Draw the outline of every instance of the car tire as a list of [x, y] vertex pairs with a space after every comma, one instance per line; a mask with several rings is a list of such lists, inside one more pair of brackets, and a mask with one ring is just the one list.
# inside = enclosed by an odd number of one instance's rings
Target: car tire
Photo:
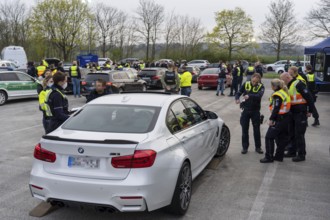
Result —
[[273, 68], [272, 67], [268, 67], [267, 70], [268, 71], [273, 71]]
[[0, 106], [4, 105], [7, 101], [8, 97], [6, 92], [4, 91], [0, 91]]
[[198, 86], [198, 90], [203, 90], [203, 87], [202, 86]]
[[215, 156], [216, 157], [221, 157], [225, 155], [229, 147], [230, 143], [230, 131], [227, 125], [224, 124], [222, 127], [221, 131], [220, 138], [217, 150]]
[[172, 199], [171, 203], [166, 209], [168, 212], [177, 215], [184, 215], [188, 209], [190, 203], [192, 191], [192, 177], [190, 165], [188, 161], [185, 161], [182, 166], [179, 173], [174, 193]]
[[147, 86], [148, 85], [144, 84], [142, 86], [142, 91], [145, 92], [147, 91]]
[[279, 70], [278, 73], [278, 74], [282, 74], [284, 71], [283, 70]]

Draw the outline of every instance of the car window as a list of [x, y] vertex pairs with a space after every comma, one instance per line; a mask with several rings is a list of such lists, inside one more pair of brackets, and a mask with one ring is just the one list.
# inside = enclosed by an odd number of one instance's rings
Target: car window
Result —
[[3, 81], [19, 81], [19, 79], [17, 75], [15, 74], [17, 73], [1, 73], [0, 76], [0, 80]]
[[99, 79], [102, 79], [107, 82], [109, 81], [109, 75], [107, 74], [103, 74], [91, 73], [93, 74], [88, 74], [85, 79], [85, 81], [90, 82], [95, 81]]
[[121, 78], [118, 72], [114, 73], [113, 74], [113, 78], [114, 80], [118, 80], [121, 79]]
[[181, 130], [181, 128], [172, 110], [169, 110], [167, 114], [166, 121], [167, 126], [171, 133], [173, 133], [177, 132]]
[[20, 73], [16, 73], [20, 81], [33, 81], [32, 78], [24, 74]]
[[124, 79], [129, 79], [129, 78], [126, 72], [121, 72], [119, 73], [121, 78]]
[[179, 124], [180, 128], [180, 130], [183, 129], [190, 127], [194, 122], [190, 116], [191, 115], [187, 114], [187, 110], [181, 101], [177, 101], [171, 106], [171, 110], [174, 114]]
[[186, 108], [186, 111], [185, 111], [188, 116], [188, 117], [192, 123], [192, 124], [196, 124], [202, 122], [202, 121], [207, 119], [204, 112], [201, 108], [201, 107], [196, 104], [196, 103], [191, 100], [187, 99], [183, 99], [183, 102]]
[[157, 120], [160, 111], [160, 107], [141, 106], [123, 105], [87, 105], [80, 111], [72, 117], [63, 125], [62, 129], [75, 130], [97, 132], [127, 133], [145, 133], [149, 132], [153, 130]]

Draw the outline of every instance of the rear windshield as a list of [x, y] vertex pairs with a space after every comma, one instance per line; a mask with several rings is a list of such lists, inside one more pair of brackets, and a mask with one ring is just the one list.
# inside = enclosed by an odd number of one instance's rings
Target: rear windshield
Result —
[[154, 127], [157, 120], [160, 109], [158, 107], [122, 105], [87, 105], [75, 115], [68, 120], [62, 127], [63, 129], [84, 131], [99, 132], [124, 133], [146, 133], [152, 131]]
[[137, 75], [148, 76], [155, 76], [157, 73], [157, 71], [155, 70], [143, 70]]
[[218, 74], [219, 73], [219, 69], [217, 68], [212, 68], [210, 69], [205, 69], [202, 73], [202, 75], [207, 74]]
[[93, 74], [88, 74], [85, 79], [85, 81], [89, 82], [99, 80], [97, 79], [102, 79], [107, 82], [109, 81], [109, 75], [105, 74], [99, 74], [91, 73]]

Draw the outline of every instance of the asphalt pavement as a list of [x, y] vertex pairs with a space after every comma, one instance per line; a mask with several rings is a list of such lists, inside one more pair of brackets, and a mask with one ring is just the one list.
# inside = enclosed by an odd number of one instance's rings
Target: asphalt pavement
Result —
[[[329, 153], [330, 141], [330, 94], [324, 93], [319, 95], [317, 106], [320, 116], [321, 127], [308, 127], [306, 135], [307, 152], [306, 161], [295, 163], [288, 159], [270, 164], [262, 164], [258, 162], [263, 156], [254, 152], [254, 144], [252, 133], [252, 129], [250, 125], [250, 148], [248, 154], [241, 155], [241, 128], [239, 123], [240, 109], [234, 102], [234, 98], [227, 96], [216, 96], [213, 89], [199, 90], [194, 83], [191, 97], [199, 103], [204, 109], [216, 112], [226, 123], [229, 127], [231, 132], [231, 144], [226, 156], [219, 161], [214, 161], [193, 181], [193, 195], [189, 210], [184, 217], [176, 217], [168, 214], [161, 209], [150, 213], [100, 213], [89, 207], [79, 207], [61, 208], [42, 218], [46, 220], [53, 219], [69, 220], [74, 219], [159, 219], [228, 219], [232, 220], [241, 219], [255, 220], [264, 219], [289, 219], [293, 220], [330, 219], [330, 157]], [[42, 115], [39, 111], [37, 98], [28, 100], [10, 101], [0, 109], [0, 220], [39, 219], [29, 216], [29, 212], [40, 203], [40, 200], [33, 198], [28, 189], [29, 175], [33, 160], [33, 153], [34, 147], [44, 132], [41, 121]], [[271, 93], [270, 86], [270, 80], [265, 79], [266, 90], [262, 104], [262, 113], [269, 118], [268, 99]], [[85, 103], [85, 99], [69, 97], [70, 107], [79, 107]], [[268, 127], [265, 121], [261, 127], [262, 141], [264, 149], [264, 137]], [[226, 89], [225, 94], [229, 94], [229, 89]], [[312, 124], [311, 118], [308, 124]]]

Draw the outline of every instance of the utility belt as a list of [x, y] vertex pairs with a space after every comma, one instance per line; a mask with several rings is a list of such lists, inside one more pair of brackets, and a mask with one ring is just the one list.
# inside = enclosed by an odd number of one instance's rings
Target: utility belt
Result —
[[182, 86], [181, 89], [184, 88], [191, 88], [191, 86]]
[[288, 117], [289, 117], [293, 114], [290, 112], [288, 113], [282, 114], [278, 114], [276, 120], [277, 121], [281, 121], [287, 118]]

